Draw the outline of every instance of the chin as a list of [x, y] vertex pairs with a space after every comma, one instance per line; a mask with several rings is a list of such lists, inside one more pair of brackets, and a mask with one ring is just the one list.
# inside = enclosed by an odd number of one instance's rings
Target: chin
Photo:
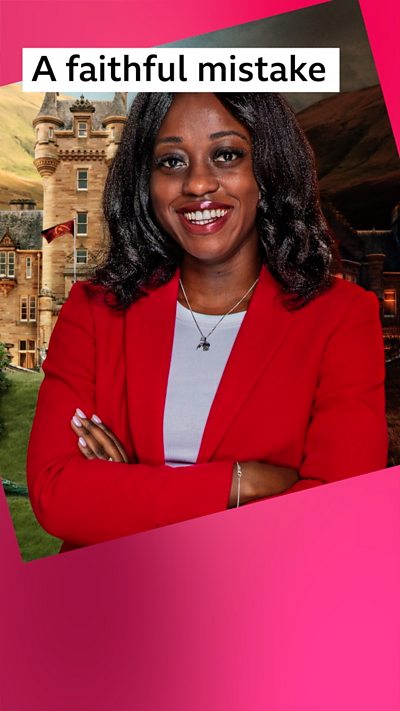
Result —
[[213, 245], [211, 243], [207, 244], [207, 237], [202, 238], [202, 243], [196, 239], [196, 243], [185, 240], [185, 243], [180, 242], [181, 250], [182, 248], [184, 254], [202, 261], [212, 261], [221, 260], [223, 261], [231, 256], [233, 256], [234, 250], [221, 248], [221, 244]]

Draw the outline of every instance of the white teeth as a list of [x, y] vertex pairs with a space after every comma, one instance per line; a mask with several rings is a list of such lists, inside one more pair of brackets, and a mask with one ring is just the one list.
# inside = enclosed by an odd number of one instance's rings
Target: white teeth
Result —
[[196, 224], [204, 225], [209, 223], [216, 219], [225, 216], [229, 210], [223, 209], [214, 209], [210, 210], [206, 209], [204, 210], [198, 210], [194, 212], [185, 212], [184, 215], [187, 220]]

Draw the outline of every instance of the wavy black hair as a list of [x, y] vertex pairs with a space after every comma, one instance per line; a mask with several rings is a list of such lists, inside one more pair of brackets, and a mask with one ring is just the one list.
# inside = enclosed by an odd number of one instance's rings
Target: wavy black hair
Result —
[[[330, 271], [333, 243], [321, 210], [313, 152], [291, 109], [279, 95], [271, 93], [216, 93], [217, 97], [230, 113], [247, 128], [252, 138], [254, 172], [261, 194], [256, 223], [263, 261], [293, 305], [302, 306], [327, 288], [331, 282]], [[103, 207], [109, 233], [108, 250], [102, 263], [95, 271], [91, 282], [104, 286], [113, 296], [113, 305], [124, 309], [142, 296], [149, 285], [156, 287], [170, 280], [180, 262], [182, 255], [177, 245], [157, 223], [152, 210], [149, 189], [154, 140], [175, 95], [171, 93], [142, 93], [133, 102], [117, 153], [110, 168], [104, 191]]]

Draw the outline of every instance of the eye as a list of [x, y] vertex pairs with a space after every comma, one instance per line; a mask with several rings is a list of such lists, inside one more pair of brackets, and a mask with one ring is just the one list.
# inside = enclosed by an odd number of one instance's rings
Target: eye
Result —
[[230, 148], [222, 148], [217, 150], [214, 156], [214, 161], [220, 163], [230, 163], [244, 156], [244, 152], [242, 150], [235, 148], [236, 149]]
[[168, 170], [173, 170], [181, 167], [185, 165], [185, 161], [183, 157], [177, 154], [169, 154], [155, 159], [155, 163], [156, 167], [161, 168], [165, 168]]

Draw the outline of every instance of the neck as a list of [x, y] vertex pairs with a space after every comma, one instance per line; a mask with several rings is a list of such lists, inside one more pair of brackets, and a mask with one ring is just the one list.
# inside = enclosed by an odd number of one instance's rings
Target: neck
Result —
[[[189, 259], [184, 260], [181, 269], [181, 279], [191, 307], [193, 311], [208, 314], [224, 314], [238, 302], [259, 277], [262, 259], [258, 258], [246, 264], [224, 265], [207, 265], [196, 263], [191, 263]], [[253, 293], [253, 289], [232, 313], [246, 310]], [[180, 288], [178, 299], [183, 306], [187, 307], [186, 301]]]

